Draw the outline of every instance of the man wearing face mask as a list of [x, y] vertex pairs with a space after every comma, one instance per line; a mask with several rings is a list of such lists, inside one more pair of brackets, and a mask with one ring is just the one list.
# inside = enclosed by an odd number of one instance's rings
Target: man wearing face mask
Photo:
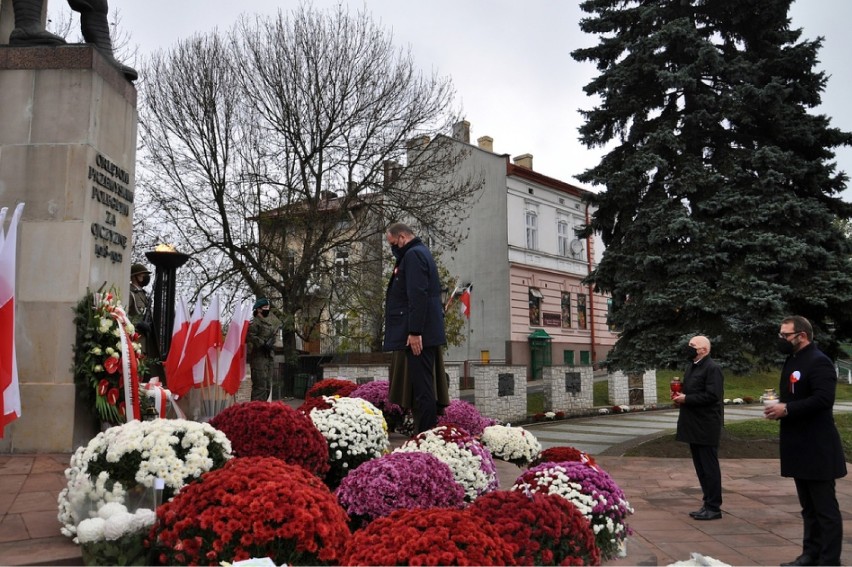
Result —
[[254, 303], [254, 317], [249, 325], [246, 337], [246, 343], [248, 347], [248, 355], [251, 371], [251, 379], [252, 383], [251, 396], [251, 401], [268, 401], [271, 391], [271, 383], [273, 371], [274, 344], [281, 326], [279, 319], [271, 313], [271, 305], [267, 298], [261, 297]]
[[130, 281], [130, 296], [127, 307], [127, 316], [137, 331], [142, 337], [141, 343], [142, 353], [149, 361], [149, 370], [156, 375], [156, 363], [159, 358], [159, 350], [153, 326], [153, 307], [149, 297], [144, 288], [151, 282], [151, 273], [145, 265], [137, 263], [131, 266]]
[[679, 408], [676, 439], [689, 445], [694, 466], [703, 494], [703, 507], [688, 514], [696, 520], [714, 520], [721, 519], [722, 485], [718, 451], [724, 419], [723, 404], [724, 379], [720, 366], [709, 356], [711, 345], [708, 337], [697, 335], [689, 340], [684, 353], [690, 364], [685, 371], [681, 393], [673, 395], [672, 399]]
[[803, 525], [803, 539], [802, 554], [794, 560], [781, 565], [841, 565], [840, 559], [843, 536], [843, 521], [835, 493], [835, 480], [847, 474], [845, 457], [833, 416], [837, 375], [833, 362], [813, 344], [813, 328], [808, 320], [800, 316], [790, 316], [782, 320], [777, 341], [779, 351], [787, 356], [782, 369], [779, 387], [780, 403], [763, 409], [766, 418], [780, 421], [780, 455], [781, 477], [793, 477], [802, 511]]

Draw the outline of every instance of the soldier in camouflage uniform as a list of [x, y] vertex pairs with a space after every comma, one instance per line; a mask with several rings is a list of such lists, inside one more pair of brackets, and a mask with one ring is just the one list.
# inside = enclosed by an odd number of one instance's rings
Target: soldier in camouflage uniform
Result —
[[278, 331], [281, 327], [281, 322], [271, 311], [270, 302], [265, 298], [259, 298], [254, 305], [254, 317], [250, 323], [247, 334], [246, 340], [252, 380], [251, 401], [265, 401], [269, 400], [273, 368], [273, 349]]

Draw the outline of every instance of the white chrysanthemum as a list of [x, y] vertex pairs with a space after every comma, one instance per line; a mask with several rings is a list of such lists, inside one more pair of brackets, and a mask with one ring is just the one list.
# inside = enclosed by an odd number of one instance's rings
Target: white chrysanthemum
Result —
[[105, 520], [104, 531], [104, 539], [110, 541], [118, 539], [127, 534], [135, 531], [135, 517], [133, 513], [123, 512], [114, 515]]
[[[339, 461], [348, 457], [358, 457], [358, 464], [363, 461], [364, 456], [372, 458], [379, 457], [387, 451], [389, 444], [387, 425], [381, 411], [368, 401], [358, 398], [324, 396], [325, 400], [332, 406], [328, 409], [313, 408], [310, 413], [311, 420], [327, 441], [335, 459]], [[341, 466], [348, 467], [350, 463], [343, 461]]]
[[481, 437], [481, 441], [489, 450], [494, 457], [505, 461], [518, 463], [522, 462], [529, 463], [541, 452], [541, 444], [532, 433], [520, 427], [515, 427], [499, 425], [494, 425], [485, 428]]
[[103, 505], [98, 511], [97, 515], [102, 518], [106, 520], [113, 516], [118, 514], [127, 513], [128, 511], [125, 505], [117, 502], [111, 502]]
[[95, 518], [91, 518], [81, 521], [77, 527], [77, 539], [80, 544], [85, 543], [99, 541], [103, 540], [104, 536], [105, 519], [97, 517]]

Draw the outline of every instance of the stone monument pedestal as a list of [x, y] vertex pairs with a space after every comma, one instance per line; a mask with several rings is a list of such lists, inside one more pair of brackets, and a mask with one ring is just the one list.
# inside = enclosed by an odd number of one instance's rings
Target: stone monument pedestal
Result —
[[73, 309], [89, 290], [116, 288], [124, 302], [129, 294], [137, 121], [136, 89], [90, 45], [66, 45], [54, 47], [0, 47], [0, 205], [12, 208], [21, 201], [25, 204], [18, 240], [16, 292], [16, 346], [22, 410], [22, 416], [7, 427], [0, 443], [0, 452], [70, 452], [94, 435], [98, 425], [89, 408], [79, 407], [72, 371], [75, 334]]

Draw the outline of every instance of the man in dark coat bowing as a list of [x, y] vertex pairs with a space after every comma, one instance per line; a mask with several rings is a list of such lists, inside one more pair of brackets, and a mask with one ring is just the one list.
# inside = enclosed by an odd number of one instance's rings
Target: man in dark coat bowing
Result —
[[833, 362], [813, 344], [813, 328], [808, 320], [800, 316], [783, 318], [777, 339], [779, 351], [787, 356], [782, 369], [779, 387], [780, 400], [778, 404], [765, 408], [764, 413], [767, 418], [780, 421], [780, 454], [781, 476], [793, 478], [802, 510], [803, 526], [803, 553], [795, 560], [781, 565], [840, 565], [843, 534], [843, 521], [835, 493], [835, 480], [847, 474], [844, 452], [833, 417], [837, 375]]
[[690, 513], [691, 517], [697, 520], [713, 520], [721, 518], [722, 490], [721, 474], [718, 456], [718, 451], [724, 419], [723, 406], [724, 379], [720, 366], [709, 357], [711, 345], [707, 337], [697, 335], [690, 339], [685, 350], [685, 356], [690, 362], [684, 376], [682, 392], [672, 397], [673, 401], [679, 406], [676, 440], [689, 443], [694, 466], [703, 494], [703, 505], [701, 509]]
[[[442, 360], [440, 350], [446, 342], [441, 287], [436, 264], [429, 250], [407, 225], [395, 222], [387, 229], [386, 238], [392, 249], [396, 262], [387, 288], [385, 310], [385, 333], [383, 351], [394, 351], [390, 377], [390, 400], [404, 407], [413, 407], [416, 433], [436, 427], [439, 397], [446, 399], [446, 382], [443, 383], [443, 391], [439, 395], [437, 376], [436, 362]], [[406, 381], [410, 385], [411, 399], [401, 399]]]

